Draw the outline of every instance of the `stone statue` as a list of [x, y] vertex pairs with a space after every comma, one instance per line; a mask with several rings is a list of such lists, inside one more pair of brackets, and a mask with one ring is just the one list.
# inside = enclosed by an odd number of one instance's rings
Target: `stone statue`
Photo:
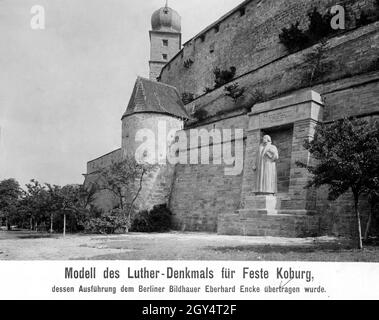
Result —
[[253, 169], [257, 171], [256, 189], [255, 193], [263, 195], [272, 195], [277, 193], [277, 175], [276, 162], [279, 158], [278, 150], [272, 143], [271, 137], [269, 135], [265, 135], [262, 140], [262, 143], [260, 144], [256, 167]]

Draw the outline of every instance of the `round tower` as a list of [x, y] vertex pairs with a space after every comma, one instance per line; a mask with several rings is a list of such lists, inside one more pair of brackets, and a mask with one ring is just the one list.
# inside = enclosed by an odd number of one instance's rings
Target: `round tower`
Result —
[[143, 188], [136, 205], [141, 210], [150, 209], [155, 205], [168, 203], [174, 174], [174, 166], [167, 157], [170, 151], [170, 146], [174, 141], [176, 132], [183, 129], [183, 120], [189, 118], [180, 97], [179, 93], [176, 88], [160, 82], [138, 77], [130, 100], [126, 110], [122, 118], [122, 154], [125, 159], [133, 157], [139, 162], [147, 162], [158, 165], [144, 180]]
[[147, 146], [141, 137], [145, 137], [151, 144], [148, 149], [151, 150], [143, 158], [159, 161], [162, 157], [166, 159], [168, 148], [173, 141], [174, 137], [168, 137], [174, 133], [183, 129], [183, 120], [188, 119], [188, 115], [181, 100], [180, 95], [176, 88], [160, 82], [138, 77], [135, 84], [128, 106], [122, 118], [122, 149], [124, 157], [132, 157], [141, 158], [137, 151], [142, 150], [141, 145]]

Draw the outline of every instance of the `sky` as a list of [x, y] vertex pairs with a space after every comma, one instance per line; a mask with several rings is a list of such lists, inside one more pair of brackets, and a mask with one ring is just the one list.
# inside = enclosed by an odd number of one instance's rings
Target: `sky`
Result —
[[[23, 185], [32, 179], [59, 185], [82, 183], [87, 161], [91, 160], [121, 147], [121, 117], [126, 109], [137, 75], [148, 77], [150, 19], [153, 12], [164, 5], [165, 0], [146, 0], [142, 1], [115, 0], [0, 0], [0, 180], [13, 177]], [[170, 0], [168, 4], [182, 16], [183, 43], [239, 4], [243, 0]], [[33, 16], [30, 9], [36, 5], [44, 6], [46, 23], [44, 30], [32, 30], [30, 23]]]

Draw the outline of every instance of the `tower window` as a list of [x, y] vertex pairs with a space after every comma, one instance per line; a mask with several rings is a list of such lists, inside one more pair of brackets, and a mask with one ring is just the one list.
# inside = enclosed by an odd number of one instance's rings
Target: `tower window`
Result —
[[163, 41], [162, 39], [163, 45], [164, 46], [168, 46], [168, 41], [169, 40], [165, 39]]
[[162, 56], [163, 60], [167, 60], [168, 59], [168, 55], [166, 54], [162, 54]]
[[217, 24], [214, 29], [215, 29], [215, 33], [218, 33], [220, 28], [219, 24], [218, 26]]
[[205, 41], [205, 34], [203, 34], [200, 36], [201, 42], [203, 42]]
[[246, 12], [246, 8], [244, 7], [243, 7], [238, 11], [240, 12], [240, 16], [244, 16]]

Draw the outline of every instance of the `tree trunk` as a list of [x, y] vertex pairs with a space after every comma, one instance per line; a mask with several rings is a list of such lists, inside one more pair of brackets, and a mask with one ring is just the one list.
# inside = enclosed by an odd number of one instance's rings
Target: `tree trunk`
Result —
[[364, 240], [367, 241], [368, 239], [370, 228], [371, 227], [373, 214], [374, 206], [375, 205], [371, 204], [371, 208], [369, 214], [364, 235]]
[[30, 231], [34, 230], [33, 229], [33, 220], [31, 215], [30, 220]]
[[362, 239], [362, 233], [361, 226], [360, 215], [358, 207], [358, 203], [359, 199], [358, 196], [354, 196], [355, 199], [354, 204], [355, 212], [357, 225], [358, 239], [358, 248], [361, 249], [363, 248]]
[[66, 214], [64, 214], [63, 219], [63, 237], [67, 236], [66, 235]]
[[143, 185], [143, 180], [145, 172], [142, 172], [139, 182], [139, 187], [134, 198], [133, 198], [128, 211], [128, 217], [130, 223], [131, 218], [131, 214], [134, 204], [138, 197], [142, 189]]
[[51, 213], [50, 218], [50, 233], [53, 233], [53, 216]]

